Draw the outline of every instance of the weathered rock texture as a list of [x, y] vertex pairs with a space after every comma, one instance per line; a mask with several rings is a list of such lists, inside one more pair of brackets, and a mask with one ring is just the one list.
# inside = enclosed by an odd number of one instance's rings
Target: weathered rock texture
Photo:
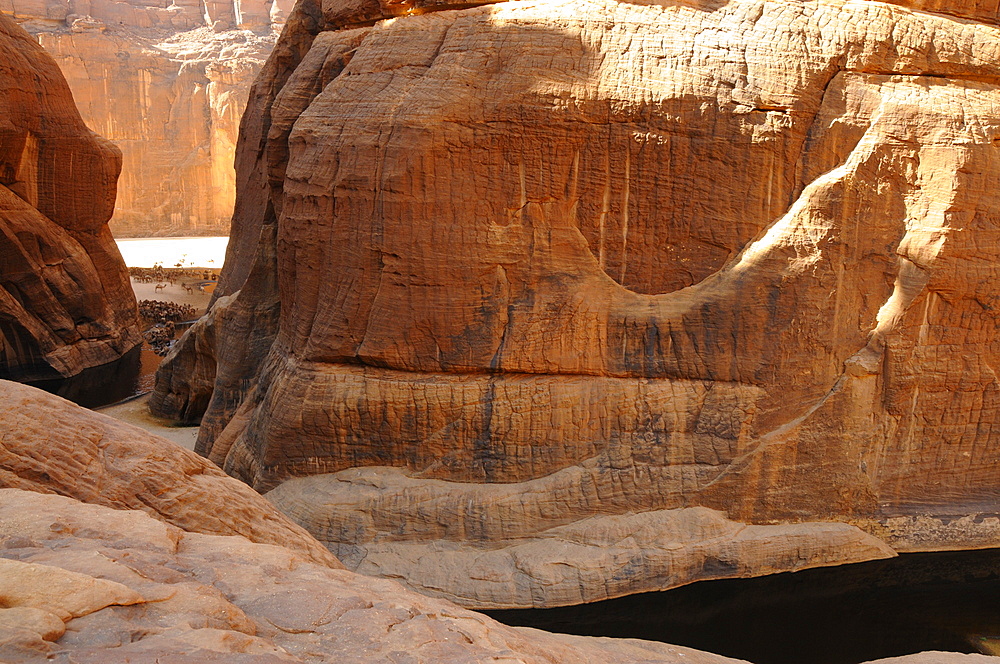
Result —
[[[685, 648], [643, 641], [562, 636], [529, 629], [508, 627], [444, 601], [415, 594], [393, 581], [371, 579], [339, 568], [319, 543], [275, 514], [262, 498], [170, 442], [121, 425], [30, 388], [0, 383], [0, 400], [9, 407], [0, 444], [0, 660], [10, 664], [39, 661], [72, 662], [247, 662], [426, 663], [454, 662], [567, 663], [572, 662], [725, 664], [737, 661]], [[981, 658], [939, 653], [925, 653], [897, 660], [902, 664], [980, 662]], [[131, 481], [131, 498], [123, 498], [122, 484]], [[117, 509], [133, 504], [140, 510]]]
[[110, 143], [88, 130], [74, 105], [70, 90], [55, 63], [24, 31], [5, 16], [0, 16], [0, 377], [26, 380], [75, 375], [85, 369], [114, 361], [141, 342], [137, 310], [126, 270], [107, 225], [114, 205], [116, 181], [120, 166], [120, 154]]
[[186, 531], [222, 535], [241, 535], [253, 541], [284, 546], [313, 561], [339, 569], [342, 565], [307, 533], [282, 515], [265, 499], [238, 480], [229, 477], [205, 459], [169, 441], [138, 428], [72, 404], [60, 398], [34, 388], [0, 380], [0, 487], [58, 494], [117, 509], [138, 509]]
[[[596, 572], [586, 545], [559, 584], [530, 564], [519, 572], [517, 543], [562, 548], [582, 520], [603, 516], [602, 527], [630, 538], [645, 518], [673, 522], [695, 505], [716, 510], [734, 523], [800, 525], [818, 535], [807, 551], [858, 551], [859, 536], [834, 541], [815, 522], [839, 521], [859, 527], [899, 551], [1000, 545], [996, 507], [1000, 484], [1000, 334], [1000, 198], [1000, 34], [996, 11], [976, 2], [932, 3], [764, 0], [625, 2], [613, 0], [515, 2], [454, 10], [417, 2], [392, 21], [380, 4], [301, 1], [252, 93], [238, 155], [240, 192], [222, 290], [231, 295], [207, 345], [190, 333], [160, 376], [153, 406], [162, 414], [191, 416], [209, 402], [198, 450], [263, 492], [301, 475], [270, 497], [359, 569], [387, 572], [470, 605], [544, 606], [648, 589], [662, 582], [652, 563], [619, 584]], [[707, 576], [774, 572], [753, 550], [715, 543], [741, 559], [704, 567]], [[205, 371], [186, 375], [192, 349], [214, 349], [214, 395]], [[476, 560], [507, 559], [498, 578], [480, 578]], [[281, 301], [279, 324], [253, 317], [263, 303]]]
[[69, 498], [8, 489], [0, 491], [0, 628], [0, 657], [8, 663], [47, 661], [78, 663], [124, 661], [279, 663], [284, 662], [514, 662], [547, 664], [584, 662], [726, 664], [734, 660], [689, 649], [642, 641], [559, 636], [529, 629], [507, 627], [445, 601], [427, 598], [403, 589], [399, 584], [320, 566], [283, 547], [255, 544], [239, 536], [222, 537], [187, 532], [141, 513], [84, 504]]
[[117, 237], [156, 235], [228, 234], [235, 193], [234, 153], [239, 124], [250, 85], [273, 46], [276, 33], [291, 3], [281, 0], [250, 2], [184, 2], [180, 4], [84, 0], [0, 0], [0, 11], [6, 11], [25, 24], [58, 63], [69, 82], [84, 119], [91, 128], [114, 142], [123, 152], [122, 176], [111, 227]]
[[[521, 664], [604, 662], [611, 664], [738, 664], [735, 660], [682, 647], [637, 640], [577, 637], [507, 626], [447, 602], [418, 595], [395, 583], [318, 565], [283, 547], [252, 543], [239, 536], [224, 537], [187, 532], [136, 511], [122, 511], [83, 503], [64, 497], [3, 488], [0, 497], [0, 658], [11, 664], [44, 660], [78, 664], [102, 662], [220, 662], [250, 664], [325, 662], [341, 664], [507, 662]], [[923, 653], [882, 661], [886, 664], [988, 664], [986, 656], [949, 653]]]

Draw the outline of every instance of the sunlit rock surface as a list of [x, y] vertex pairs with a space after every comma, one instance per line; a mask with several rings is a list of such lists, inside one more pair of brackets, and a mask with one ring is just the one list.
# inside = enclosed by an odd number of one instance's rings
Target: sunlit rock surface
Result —
[[[587, 518], [674, 519], [683, 509], [706, 507], [728, 524], [817, 528], [808, 549], [831, 561], [902, 551], [997, 546], [1000, 446], [997, 309], [1000, 298], [1000, 35], [996, 12], [976, 3], [825, 1], [510, 2], [456, 10], [421, 2], [401, 7], [331, 1], [299, 3], [253, 91], [237, 157], [240, 192], [221, 292], [228, 295], [209, 340], [191, 332], [162, 371], [152, 403], [160, 414], [191, 419], [208, 403], [198, 450], [269, 497], [359, 570], [385, 573], [468, 605], [544, 606], [670, 586], [642, 556], [641, 537], [621, 549], [642, 562], [613, 583], [565, 539]], [[699, 578], [773, 573], [771, 562], [812, 558], [751, 555], [691, 568]], [[541, 542], [567, 560], [564, 580], [518, 565], [520, 544]], [[214, 394], [205, 370], [186, 374], [193, 353], [215, 352]], [[830, 521], [858, 531], [841, 541], [821, 533]], [[480, 576], [476, 560], [505, 560], [495, 578]]]
[[117, 360], [141, 342], [136, 306], [123, 262], [107, 225], [113, 208], [121, 155], [115, 147], [86, 127], [74, 105], [72, 95], [55, 63], [24, 31], [5, 16], [0, 16], [0, 378], [31, 380], [73, 376], [86, 369]]
[[[290, 524], [254, 492], [171, 442], [114, 421], [28, 387], [0, 382], [0, 399], [7, 407], [0, 432], [0, 660], [7, 662], [228, 662], [432, 663], [457, 662], [660, 664], [724, 664], [738, 661], [691, 649], [639, 640], [565, 636], [503, 625], [444, 600], [419, 595], [391, 580], [374, 579], [343, 570], [311, 536]], [[897, 661], [908, 664], [979, 664], [979, 657], [925, 652]]]
[[235, 196], [234, 154], [239, 125], [251, 84], [270, 51], [291, 3], [285, 0], [162, 3], [76, 0], [0, 0], [0, 9], [24, 24], [56, 60], [66, 77], [85, 121], [94, 130], [113, 141], [123, 153], [122, 175], [111, 228], [117, 237], [199, 235], [227, 235]]
[[340, 568], [340, 563], [301, 528], [285, 518], [267, 501], [243, 483], [230, 478], [200, 456], [169, 441], [138, 428], [84, 408], [37, 389], [0, 380], [0, 487], [58, 494], [113, 508], [141, 510], [186, 531], [217, 535], [241, 535], [253, 541], [284, 546], [320, 564]]

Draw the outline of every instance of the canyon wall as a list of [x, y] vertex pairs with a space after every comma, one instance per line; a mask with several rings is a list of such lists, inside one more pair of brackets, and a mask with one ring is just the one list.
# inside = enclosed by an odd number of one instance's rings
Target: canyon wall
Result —
[[228, 234], [235, 194], [234, 154], [239, 125], [250, 86], [271, 48], [288, 8], [284, 0], [252, 2], [191, 2], [180, 4], [86, 0], [58, 1], [0, 0], [0, 10], [11, 15], [33, 34], [58, 63], [70, 85], [84, 119], [90, 128], [111, 140], [123, 151], [123, 167], [111, 230], [117, 237]]
[[121, 154], [112, 144], [87, 129], [75, 106], [69, 89], [56, 64], [26, 32], [5, 16], [0, 16], [0, 377], [29, 380], [65, 377], [117, 360], [141, 343], [138, 315], [127, 272], [107, 225], [112, 213]]
[[[328, 544], [349, 567], [394, 578], [469, 606], [555, 606], [662, 588], [702, 578], [751, 575], [910, 551], [999, 546], [1000, 401], [998, 315], [1000, 294], [1000, 38], [996, 12], [974, 2], [916, 2], [747, 0], [518, 2], [465, 6], [301, 0], [251, 94], [238, 153], [238, 197], [230, 250], [214, 309], [166, 359], [151, 404], [156, 413], [192, 421], [205, 410], [197, 450], [252, 485]], [[758, 527], [793, 526], [803, 530], [765, 535], [761, 547], [735, 541]], [[831, 521], [855, 530], [831, 532]]]

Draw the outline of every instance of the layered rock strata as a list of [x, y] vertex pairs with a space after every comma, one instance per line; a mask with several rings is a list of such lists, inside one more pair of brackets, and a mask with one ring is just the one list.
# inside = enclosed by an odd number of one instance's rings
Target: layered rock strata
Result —
[[[320, 566], [283, 547], [255, 544], [237, 536], [223, 537], [186, 532], [141, 513], [84, 504], [70, 498], [8, 489], [0, 490], [0, 619], [0, 657], [11, 664], [45, 661], [83, 663], [117, 661], [280, 663], [484, 663], [553, 664], [598, 661], [610, 664], [738, 664], [736, 660], [682, 647], [637, 640], [575, 637], [501, 625], [487, 617], [404, 589], [399, 584]], [[987, 656], [949, 653], [923, 653], [881, 662], [885, 664], [988, 664]]]
[[[553, 664], [568, 662], [734, 664], [738, 661], [687, 648], [638, 640], [574, 637], [509, 627], [445, 601], [415, 594], [393, 581], [372, 579], [343, 570], [314, 539], [276, 514], [261, 497], [171, 442], [117, 423], [31, 388], [0, 382], [0, 396], [10, 407], [4, 416], [0, 445], [0, 659], [11, 664], [40, 661], [71, 662], [359, 662], [507, 662]], [[954, 664], [980, 662], [983, 658], [951, 653], [924, 653], [899, 659], [900, 664]]]
[[35, 388], [0, 380], [0, 402], [5, 406], [0, 416], [0, 487], [63, 495], [85, 502], [122, 510], [137, 509], [185, 531], [216, 535], [239, 535], [255, 542], [284, 546], [317, 563], [338, 569], [343, 566], [307, 533], [278, 512], [268, 501], [239, 481], [229, 477], [199, 455], [141, 429], [78, 406]]
[[235, 193], [234, 153], [240, 119], [246, 103], [248, 90], [274, 43], [275, 34], [291, 5], [286, 2], [188, 2], [177, 4], [134, 2], [49, 1], [7, 0], [0, 7], [35, 34], [42, 46], [55, 58], [69, 82], [84, 119], [91, 128], [114, 142], [123, 153], [122, 175], [111, 227], [117, 237], [228, 234]]
[[125, 267], [107, 225], [112, 213], [121, 158], [114, 146], [88, 129], [79, 115], [67, 84], [54, 62], [29, 35], [5, 16], [0, 16], [0, 377], [27, 380], [66, 377], [118, 359], [141, 343], [136, 305]]
[[[238, 154], [240, 185], [231, 251], [221, 282], [229, 318], [206, 344], [195, 330], [167, 362], [152, 402], [160, 414], [191, 417], [209, 403], [197, 449], [262, 492], [278, 487], [269, 497], [359, 569], [386, 573], [471, 606], [548, 606], [664, 587], [692, 577], [665, 579], [640, 552], [662, 544], [640, 536], [620, 554], [642, 562], [611, 584], [589, 547], [636, 535], [644, 522], [682, 524], [709, 507], [720, 524], [795, 524], [816, 535], [801, 557], [766, 556], [723, 546], [725, 564], [696, 565], [698, 578], [776, 572], [765, 560], [854, 560], [861, 534], [837, 541], [821, 522], [840, 522], [880, 540], [863, 554], [999, 545], [996, 463], [1000, 457], [997, 311], [1000, 234], [1000, 35], [995, 12], [977, 3], [884, 3], [871, 1], [515, 2], [457, 9], [414, 3], [402, 15], [374, 5], [300, 1], [253, 91]], [[535, 543], [560, 552], [563, 576], [521, 561]], [[216, 380], [186, 372], [194, 348], [213, 353]], [[584, 519], [599, 519], [607, 540], [579, 542]], [[278, 301], [281, 318], [254, 318], [253, 312]], [[480, 561], [503, 571], [485, 579]]]

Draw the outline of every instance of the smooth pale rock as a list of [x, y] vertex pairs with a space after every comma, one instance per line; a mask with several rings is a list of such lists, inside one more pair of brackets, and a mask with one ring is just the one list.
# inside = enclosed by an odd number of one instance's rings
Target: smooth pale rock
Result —
[[[31, 387], [0, 380], [0, 487], [57, 493], [108, 507], [142, 510], [166, 522], [189, 531], [225, 535], [242, 535], [253, 541], [284, 545], [321, 564], [341, 568], [339, 561], [302, 529], [283, 516], [266, 500], [243, 483], [226, 476], [214, 464], [172, 442]], [[26, 514], [19, 526], [26, 534], [37, 515]], [[121, 537], [127, 538], [133, 528], [123, 517]]]
[[74, 104], [72, 94], [54, 62], [24, 31], [5, 16], [0, 16], [0, 377], [30, 380], [66, 377], [118, 359], [141, 342], [136, 304], [123, 262], [107, 226], [113, 207], [121, 156], [112, 145], [86, 128]]
[[[426, 595], [443, 597], [475, 609], [572, 605], [676, 587], [703, 579], [750, 576], [891, 557], [896, 554], [887, 544], [851, 525], [840, 523], [804, 523], [773, 525], [748, 525], [727, 520], [721, 513], [702, 507], [583, 518], [569, 525], [544, 528], [545, 515], [538, 514], [528, 527], [518, 520], [507, 518], [516, 502], [545, 487], [514, 484], [484, 488], [480, 485], [452, 486], [454, 494], [446, 497], [440, 492], [448, 483], [407, 478], [393, 469], [371, 468], [290, 480], [265, 496], [298, 522], [312, 524], [314, 533], [351, 569], [366, 574], [396, 579]], [[462, 510], [459, 518], [450, 517], [442, 509]]]
[[0, 609], [0, 625], [3, 629], [20, 630], [25, 630], [36, 633], [43, 641], [55, 641], [65, 633], [65, 623], [59, 616], [48, 610], [31, 606], [20, 606]]
[[41, 565], [0, 558], [0, 602], [7, 608], [28, 607], [49, 612], [64, 620], [83, 616], [111, 605], [128, 605], [146, 602], [142, 596], [121, 584], [46, 565]]
[[[497, 588], [510, 587], [510, 606], [525, 596], [512, 580], [469, 581], [476, 556], [431, 556], [442, 533], [459, 548], [498, 549], [508, 539], [531, 541], [585, 519], [706, 507], [746, 525], [846, 522], [902, 551], [999, 546], [998, 531], [987, 522], [1000, 491], [1000, 381], [1000, 307], [1000, 29], [983, 3], [895, 3], [837, 0], [507, 2], [459, 9], [416, 3], [399, 13], [376, 2], [301, 1], [251, 95], [237, 158], [240, 186], [227, 264], [220, 283], [231, 318], [218, 314], [210, 345], [191, 332], [159, 379], [152, 403], [160, 414], [191, 418], [207, 394], [204, 371], [185, 375], [188, 354], [215, 346], [215, 384], [196, 449], [263, 492], [299, 476], [324, 475], [303, 492], [279, 489], [272, 496], [309, 529], [359, 565], [368, 542], [399, 542], [392, 574], [433, 578], [438, 593], [502, 606]], [[815, 550], [857, 559], [859, 537], [819, 542], [833, 532], [816, 530]], [[594, 596], [607, 579], [580, 574], [577, 590], [559, 589], [551, 601]], [[359, 473], [356, 492], [321, 488], [362, 466], [403, 468]], [[748, 549], [749, 560], [717, 575], [777, 572]], [[279, 301], [280, 317], [252, 317], [255, 312]], [[583, 548], [575, 568], [592, 567]], [[337, 499], [311, 502], [310, 490]]]
[[[69, 498], [15, 490], [0, 490], [0, 565], [48, 569], [53, 579], [83, 578], [152, 598], [138, 610], [111, 606], [67, 621], [65, 635], [55, 643], [56, 661], [91, 662], [151, 661], [169, 656], [171, 662], [335, 662], [339, 664], [514, 662], [528, 664], [554, 664], [599, 661], [611, 664], [650, 663], [726, 664], [735, 660], [681, 647], [643, 641], [561, 636], [530, 629], [509, 627], [445, 601], [423, 597], [397, 584], [315, 564], [286, 548], [249, 542], [243, 538], [186, 533], [139, 512], [126, 512], [80, 503]], [[71, 533], [38, 529], [26, 537], [8, 518], [25, 512], [89, 525]], [[124, 515], [149, 524], [136, 530], [135, 541], [121, 541], [116, 523]], [[143, 546], [143, 532], [166, 529], [177, 542], [175, 550], [163, 550], [154, 539]], [[38, 651], [31, 657], [0, 640], [0, 658], [10, 663], [38, 661]], [[0, 575], [4, 588], [27, 595], [34, 586], [25, 576]], [[183, 601], [177, 600], [178, 588], [185, 588]], [[85, 575], [90, 568], [100, 579]], [[58, 585], [50, 592], [58, 598]]]

